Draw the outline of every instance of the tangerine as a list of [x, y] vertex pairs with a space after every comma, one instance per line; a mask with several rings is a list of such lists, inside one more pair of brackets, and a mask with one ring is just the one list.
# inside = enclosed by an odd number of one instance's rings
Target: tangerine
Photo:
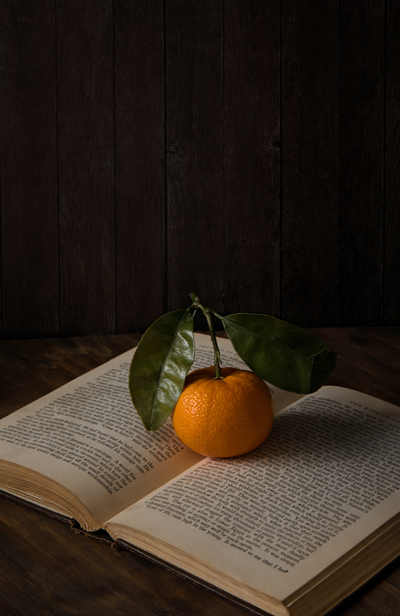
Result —
[[232, 368], [221, 368], [222, 379], [216, 379], [214, 366], [193, 371], [186, 378], [184, 388], [173, 411], [172, 420], [176, 434], [185, 445], [201, 455], [213, 457], [230, 457], [237, 456], [250, 452], [261, 444], [269, 434], [273, 421], [273, 404], [270, 390], [263, 380], [250, 371]]

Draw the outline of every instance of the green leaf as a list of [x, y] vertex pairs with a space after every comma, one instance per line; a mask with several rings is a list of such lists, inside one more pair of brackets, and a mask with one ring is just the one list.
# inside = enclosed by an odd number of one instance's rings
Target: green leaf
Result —
[[305, 394], [315, 391], [326, 383], [335, 365], [336, 355], [318, 336], [304, 329], [271, 316], [259, 314], [237, 313], [222, 318], [223, 325], [236, 351], [255, 374], [274, 385], [284, 390]]
[[143, 336], [132, 359], [129, 378], [129, 387], [132, 401], [147, 430], [156, 430], [164, 423], [173, 410], [184, 386], [185, 378], [194, 360], [195, 347], [193, 332], [193, 317], [189, 309], [172, 311], [162, 316], [152, 324]]

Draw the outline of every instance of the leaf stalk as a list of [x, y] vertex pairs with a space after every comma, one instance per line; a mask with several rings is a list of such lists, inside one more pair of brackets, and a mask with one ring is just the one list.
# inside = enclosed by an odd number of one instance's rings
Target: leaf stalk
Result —
[[190, 293], [189, 295], [193, 302], [192, 307], [200, 309], [203, 313], [206, 318], [211, 337], [212, 342], [214, 351], [215, 380], [223, 380], [224, 378], [221, 374], [221, 357], [218, 345], [212, 320], [212, 315], [222, 318], [211, 309], [206, 307], [201, 304], [200, 299], [196, 294]]

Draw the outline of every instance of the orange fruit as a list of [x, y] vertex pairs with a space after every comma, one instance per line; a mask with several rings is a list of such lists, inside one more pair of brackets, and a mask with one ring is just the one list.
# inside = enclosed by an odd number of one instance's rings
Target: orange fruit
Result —
[[224, 378], [220, 380], [214, 379], [215, 373], [214, 366], [193, 371], [187, 376], [184, 387], [173, 412], [172, 419], [175, 432], [182, 442], [197, 453], [212, 457], [229, 457], [238, 456], [249, 452], [257, 447], [265, 440], [271, 429], [273, 421], [273, 406], [271, 393], [264, 381], [250, 371], [231, 368], [221, 368], [221, 374]]

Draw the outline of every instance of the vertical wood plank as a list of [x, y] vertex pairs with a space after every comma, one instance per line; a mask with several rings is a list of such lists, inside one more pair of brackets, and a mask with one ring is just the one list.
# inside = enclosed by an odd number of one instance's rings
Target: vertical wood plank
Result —
[[223, 276], [222, 168], [223, 134], [222, 38], [223, 32], [223, 0], [178, 0], [166, 3], [166, 89], [168, 233], [167, 237], [168, 281], [168, 309], [183, 307], [189, 304], [188, 292], [197, 292], [206, 305], [211, 305], [217, 310], [222, 310]]
[[399, 31], [400, 9], [399, 3], [395, 0], [387, 0], [386, 5], [386, 121], [385, 131], [386, 153], [385, 167], [386, 171], [385, 184], [385, 246], [384, 253], [385, 257], [384, 266], [384, 324], [391, 325], [400, 325], [400, 280], [399, 276], [400, 250], [399, 232], [400, 228], [400, 209], [399, 205], [400, 191], [400, 73], [399, 69], [400, 43]]
[[241, 311], [251, 311], [279, 315], [280, 311], [280, 60], [280, 0], [245, 3], [239, 0], [225, 0], [224, 51], [224, 130], [225, 274], [226, 313]]
[[166, 274], [165, 253], [164, 128], [164, 0], [149, 0], [145, 2], [128, 3], [116, 2], [114, 6], [115, 58], [115, 104], [116, 192], [117, 224], [116, 233], [117, 267], [117, 332], [142, 331], [165, 311], [165, 278]]
[[341, 325], [369, 325], [381, 323], [383, 315], [382, 294], [383, 223], [384, 117], [384, 0], [359, 0], [351, 3], [341, 2], [340, 23], [340, 190], [339, 196], [340, 216], [340, 278], [339, 291], [341, 299], [340, 321]]
[[115, 229], [114, 162], [113, 81], [113, 0], [57, 0], [58, 86], [59, 181], [60, 197], [60, 313], [62, 334], [115, 333]]
[[305, 0], [300, 3], [290, 0], [282, 0], [282, 288], [282, 317], [300, 325], [318, 323], [322, 325], [338, 323], [338, 90], [338, 0]]
[[58, 276], [58, 233], [57, 164], [55, 94], [56, 74], [55, 14], [53, 1], [48, 0], [38, 3], [17, 3], [6, 0], [0, 4], [0, 20], [2, 28], [0, 148], [1, 152], [1, 225], [3, 332], [4, 337], [49, 336], [58, 334], [59, 321]]

